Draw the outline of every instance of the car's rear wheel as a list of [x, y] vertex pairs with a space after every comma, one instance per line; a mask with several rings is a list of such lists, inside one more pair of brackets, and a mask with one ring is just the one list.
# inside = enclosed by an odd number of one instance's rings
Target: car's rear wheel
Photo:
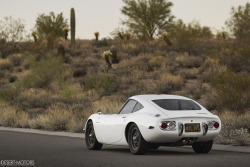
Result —
[[213, 144], [213, 140], [206, 142], [196, 142], [192, 144], [192, 146], [193, 150], [197, 153], [207, 153], [211, 151]]
[[93, 150], [100, 150], [102, 148], [102, 144], [97, 141], [95, 133], [93, 124], [92, 122], [88, 122], [87, 125], [85, 135], [85, 141], [88, 149]]
[[147, 143], [142, 136], [139, 129], [136, 124], [132, 124], [129, 129], [128, 138], [129, 147], [131, 152], [131, 153], [139, 155], [137, 154], [143, 154], [147, 151], [147, 147], [148, 147]]

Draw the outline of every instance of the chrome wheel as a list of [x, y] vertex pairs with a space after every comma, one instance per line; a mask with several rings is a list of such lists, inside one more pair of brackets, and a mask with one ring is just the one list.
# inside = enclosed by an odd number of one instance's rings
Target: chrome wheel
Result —
[[128, 142], [131, 153], [136, 154], [143, 154], [147, 151], [148, 143], [146, 142], [141, 134], [139, 129], [136, 124], [132, 124], [129, 129], [128, 136]]
[[138, 129], [133, 129], [132, 134], [132, 143], [131, 143], [134, 150], [137, 150], [139, 146], [140, 142], [140, 135]]
[[89, 130], [88, 136], [88, 140], [87, 138], [88, 141], [88, 144], [91, 146], [93, 146], [95, 142], [95, 135], [93, 127], [91, 127], [87, 130]]
[[85, 136], [85, 140], [87, 148], [91, 150], [100, 150], [102, 148], [102, 144], [98, 142], [96, 137], [94, 127], [92, 122], [88, 122], [87, 125]]

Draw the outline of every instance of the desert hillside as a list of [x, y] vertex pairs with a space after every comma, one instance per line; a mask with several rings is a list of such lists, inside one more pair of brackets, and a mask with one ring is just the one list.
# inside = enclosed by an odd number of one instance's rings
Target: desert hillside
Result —
[[[196, 100], [209, 110], [222, 118], [224, 131], [217, 140], [222, 143], [228, 143], [249, 144], [249, 132], [250, 125], [249, 100], [250, 94], [249, 61], [250, 49], [248, 44], [234, 39], [212, 38], [195, 41], [190, 45], [173, 40], [171, 46], [161, 38], [144, 42], [137, 39], [124, 40], [118, 37], [114, 39], [90, 40], [76, 40], [76, 46], [71, 48], [70, 41], [59, 39], [53, 42], [53, 47], [48, 47], [48, 41], [11, 43], [1, 40], [0, 79], [0, 96], [1, 106], [0, 125], [7, 126], [55, 130], [65, 130], [75, 132], [80, 132], [88, 116], [100, 109], [105, 113], [116, 113], [129, 96], [141, 94], [173, 94], [182, 95]], [[106, 60], [105, 56], [108, 50], [112, 53]]]

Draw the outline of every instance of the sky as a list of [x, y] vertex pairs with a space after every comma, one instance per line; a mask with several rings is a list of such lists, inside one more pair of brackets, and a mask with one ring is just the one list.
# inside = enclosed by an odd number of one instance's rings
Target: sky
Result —
[[[122, 0], [0, 0], [0, 20], [7, 16], [10, 16], [24, 20], [26, 31], [31, 33], [31, 29], [34, 28], [37, 16], [43, 13], [48, 14], [52, 11], [58, 14], [62, 12], [65, 18], [70, 22], [70, 9], [74, 7], [76, 18], [76, 38], [86, 39], [90, 39], [94, 38], [94, 32], [98, 31], [100, 34], [100, 38], [111, 37], [110, 33], [116, 28], [121, 27], [121, 20], [125, 18], [121, 13], [121, 9], [124, 4]], [[232, 6], [236, 7], [240, 5], [244, 5], [250, 0], [170, 0], [173, 2], [172, 13], [177, 19], [182, 19], [186, 24], [194, 20], [199, 21], [202, 26], [207, 26], [211, 27], [213, 31], [220, 30], [225, 26], [225, 20], [229, 18]]]

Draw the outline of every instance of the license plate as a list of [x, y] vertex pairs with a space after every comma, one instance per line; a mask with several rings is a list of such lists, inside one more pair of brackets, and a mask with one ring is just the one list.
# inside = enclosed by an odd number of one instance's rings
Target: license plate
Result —
[[185, 132], [200, 132], [200, 124], [198, 123], [194, 123], [190, 124], [185, 124]]

